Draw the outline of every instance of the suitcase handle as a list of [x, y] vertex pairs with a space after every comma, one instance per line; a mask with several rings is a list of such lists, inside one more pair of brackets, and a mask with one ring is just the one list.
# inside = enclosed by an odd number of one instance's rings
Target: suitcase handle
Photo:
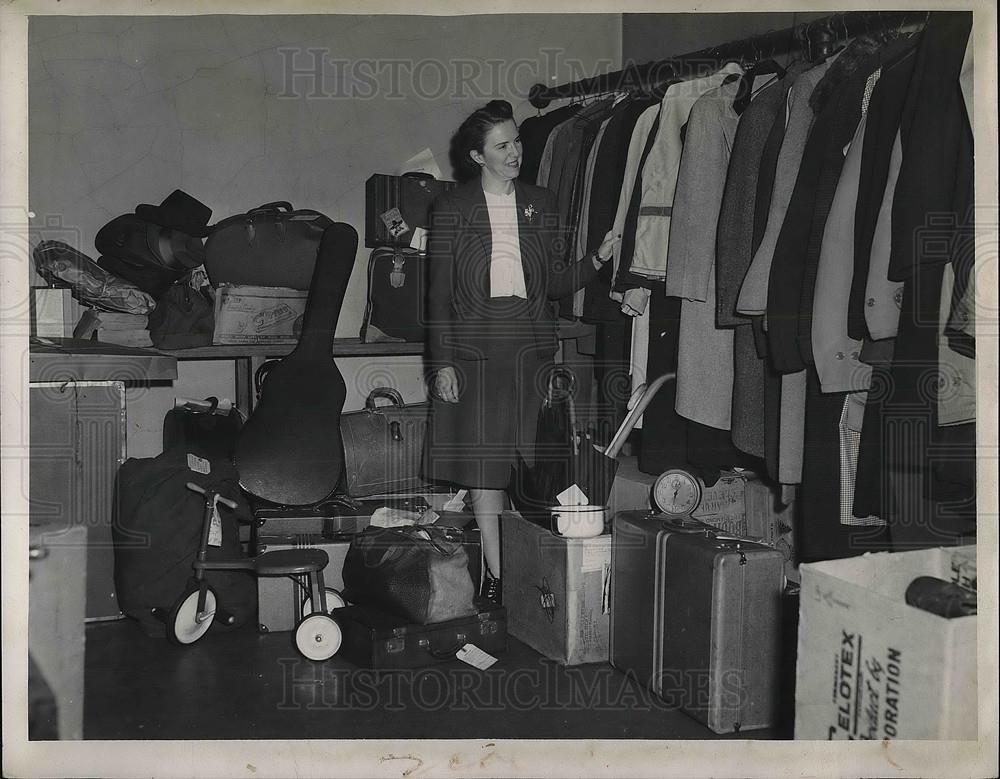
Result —
[[291, 203], [287, 201], [276, 201], [263, 204], [253, 209], [248, 212], [250, 215], [261, 212], [288, 211], [294, 211], [293, 207]]
[[376, 399], [381, 397], [387, 399], [395, 406], [402, 407], [405, 405], [402, 397], [397, 389], [389, 387], [376, 387], [370, 391], [366, 399], [365, 408], [369, 413], [377, 412]]
[[465, 634], [458, 634], [455, 644], [450, 648], [446, 650], [442, 649], [435, 649], [430, 646], [429, 640], [425, 647], [430, 655], [438, 659], [443, 659], [454, 658], [467, 641]]

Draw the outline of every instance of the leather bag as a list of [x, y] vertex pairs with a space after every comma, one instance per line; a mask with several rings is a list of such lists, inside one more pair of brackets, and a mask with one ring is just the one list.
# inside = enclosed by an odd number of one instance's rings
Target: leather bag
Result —
[[101, 255], [98, 264], [107, 271], [131, 282], [157, 299], [173, 284], [191, 270], [203, 264], [205, 260], [205, 249], [201, 239], [171, 228], [155, 224], [133, 214], [127, 214], [115, 218], [100, 229], [95, 239], [95, 246]]
[[370, 256], [368, 268], [368, 298], [360, 335], [364, 343], [388, 341], [422, 342], [425, 336], [425, 256], [414, 250], [383, 248], [374, 249]]
[[231, 284], [289, 288], [301, 290], [309, 289], [320, 241], [325, 229], [334, 223], [328, 217], [314, 210], [295, 210], [288, 201], [278, 201], [259, 206], [243, 214], [228, 217], [214, 225], [205, 244], [205, 267], [212, 285]]
[[354, 538], [345, 558], [343, 572], [346, 599], [352, 603], [376, 607], [419, 624], [429, 624], [469, 616], [477, 612], [474, 602], [475, 588], [468, 569], [468, 558], [461, 531], [451, 528], [417, 525], [394, 528], [369, 527]]
[[[368, 394], [364, 410], [341, 415], [341, 429], [345, 452], [346, 492], [351, 497], [362, 497], [381, 493], [413, 491], [425, 486], [420, 471], [429, 407], [429, 403], [405, 404], [399, 392], [393, 388], [377, 387]], [[389, 405], [377, 405], [378, 398], [389, 400]]]

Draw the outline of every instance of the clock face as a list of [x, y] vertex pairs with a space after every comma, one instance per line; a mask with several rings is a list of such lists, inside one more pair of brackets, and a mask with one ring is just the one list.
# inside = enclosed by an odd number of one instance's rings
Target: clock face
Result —
[[676, 517], [689, 516], [697, 509], [702, 497], [702, 486], [699, 480], [691, 474], [681, 469], [671, 469], [660, 475], [654, 484], [653, 491], [653, 502], [660, 511], [666, 515]]

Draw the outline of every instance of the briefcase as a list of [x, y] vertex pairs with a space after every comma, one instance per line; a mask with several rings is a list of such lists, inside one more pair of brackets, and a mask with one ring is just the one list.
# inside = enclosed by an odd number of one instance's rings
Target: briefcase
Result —
[[[368, 394], [364, 410], [341, 414], [341, 429], [345, 455], [346, 493], [353, 498], [385, 493], [418, 492], [426, 484], [420, 475], [424, 439], [429, 409], [429, 403], [405, 404], [399, 392], [393, 388], [377, 387]], [[388, 399], [389, 405], [377, 405], [377, 398]]]
[[363, 668], [382, 670], [412, 669], [455, 660], [457, 652], [468, 643], [494, 656], [505, 653], [507, 648], [506, 613], [503, 607], [487, 606], [470, 616], [426, 625], [416, 625], [371, 607], [349, 606], [334, 611], [332, 615], [342, 630], [343, 640], [337, 656]]
[[442, 193], [456, 186], [456, 182], [437, 180], [427, 174], [405, 174], [401, 176], [374, 174], [366, 181], [365, 233], [365, 245], [369, 248], [384, 246], [420, 248], [411, 244], [416, 228], [424, 229], [428, 228], [430, 207], [434, 199]]
[[769, 727], [777, 723], [781, 688], [782, 595], [784, 588], [784, 554], [768, 546], [726, 535], [697, 520], [669, 518], [653, 512], [627, 511], [618, 513], [613, 520], [612, 555], [611, 664], [634, 676], [665, 700], [720, 734]]

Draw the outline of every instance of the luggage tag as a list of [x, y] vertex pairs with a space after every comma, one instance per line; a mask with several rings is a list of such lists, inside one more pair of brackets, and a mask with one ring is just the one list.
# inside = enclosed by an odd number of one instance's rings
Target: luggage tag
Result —
[[218, 510], [217, 503], [213, 503], [213, 511], [210, 523], [208, 538], [207, 542], [209, 546], [218, 547], [222, 547], [222, 527], [221, 518]]
[[384, 223], [390, 236], [394, 239], [409, 231], [409, 227], [405, 221], [399, 209], [395, 207], [379, 215]]
[[187, 453], [187, 466], [192, 471], [204, 475], [209, 475], [211, 471], [211, 466], [208, 460], [197, 456], [191, 453]]
[[492, 656], [473, 644], [466, 644], [455, 654], [458, 659], [480, 670], [486, 670], [497, 662], [497, 658]]

